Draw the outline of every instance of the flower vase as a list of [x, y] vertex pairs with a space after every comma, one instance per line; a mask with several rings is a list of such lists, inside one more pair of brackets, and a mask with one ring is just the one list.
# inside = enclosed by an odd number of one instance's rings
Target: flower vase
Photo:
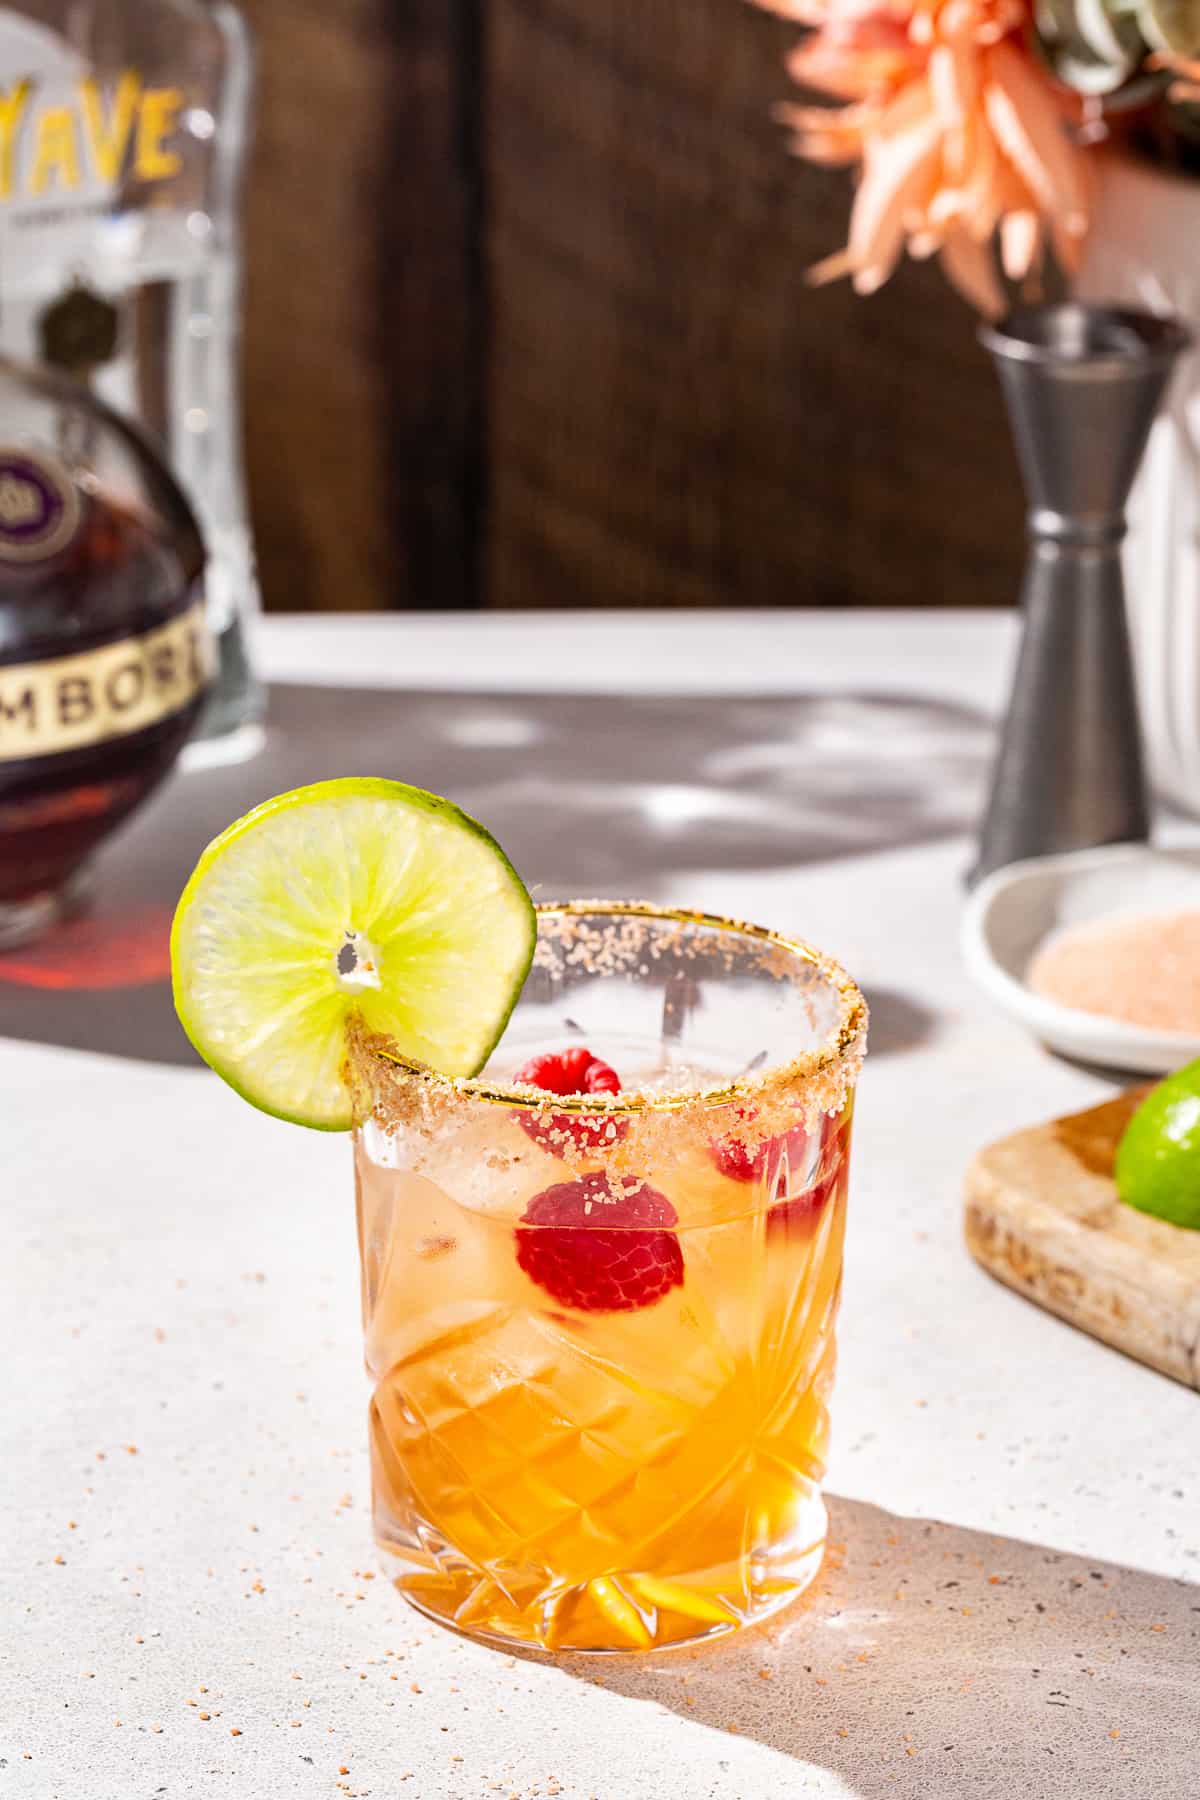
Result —
[[[1155, 425], [1129, 504], [1129, 531], [1125, 548], [1125, 578], [1145, 742], [1152, 781], [1161, 796], [1189, 813], [1200, 816], [1200, 356], [1194, 349], [1181, 363]], [[1200, 182], [1111, 151], [1097, 157], [1093, 225], [1075, 293], [1080, 299], [1117, 301], [1176, 315], [1200, 336]]]

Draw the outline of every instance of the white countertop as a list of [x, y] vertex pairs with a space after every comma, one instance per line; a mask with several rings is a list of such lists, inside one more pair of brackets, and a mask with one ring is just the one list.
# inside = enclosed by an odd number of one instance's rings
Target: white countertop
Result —
[[[607, 693], [634, 707], [630, 807], [667, 835], [653, 893], [798, 930], [845, 960], [873, 997], [877, 1036], [860, 1095], [830, 1493], [835, 1550], [812, 1597], [764, 1631], [697, 1653], [555, 1665], [506, 1657], [422, 1623], [373, 1572], [349, 1145], [257, 1116], [204, 1071], [0, 1038], [0, 1109], [6, 1249], [0, 1285], [5, 1381], [0, 1508], [0, 1793], [52, 1800], [369, 1795], [424, 1800], [560, 1795], [565, 1800], [769, 1800], [772, 1796], [1182, 1800], [1197, 1793], [1200, 1660], [1197, 1397], [1028, 1306], [979, 1272], [960, 1244], [960, 1178], [971, 1153], [988, 1138], [1105, 1095], [1107, 1083], [1042, 1053], [969, 988], [954, 947], [971, 815], [1014, 642], [1008, 617], [798, 614], [276, 619], [261, 630], [266, 670], [285, 681], [401, 688], [384, 768], [360, 736], [346, 765], [398, 774], [421, 696], [441, 696], [448, 741], [474, 748], [466, 800], [487, 816], [554, 800], [537, 732], [546, 704], [577, 694], [582, 734]], [[690, 781], [659, 777], [654, 721], [671, 696], [689, 695], [706, 736]], [[489, 744], [522, 745], [516, 764], [488, 797]], [[604, 830], [602, 805], [580, 780], [579, 823]], [[640, 878], [657, 839], [630, 835]], [[185, 808], [190, 774], [155, 804]], [[551, 886], [570, 872], [568, 834]]]

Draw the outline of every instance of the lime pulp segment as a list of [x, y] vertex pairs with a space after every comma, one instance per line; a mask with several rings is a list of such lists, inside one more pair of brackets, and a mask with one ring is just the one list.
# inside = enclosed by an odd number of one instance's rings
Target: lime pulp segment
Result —
[[190, 1039], [218, 1074], [258, 1107], [299, 1123], [334, 1131], [351, 1125], [351, 1102], [344, 1076], [346, 1020], [352, 1012], [392, 1042], [400, 1055], [450, 1076], [472, 1076], [484, 1065], [506, 1024], [531, 962], [537, 925], [528, 894], [499, 847], [483, 828], [451, 803], [401, 783], [371, 778], [347, 778], [308, 786], [268, 801], [229, 828], [205, 850], [180, 900], [171, 937], [175, 1008]]

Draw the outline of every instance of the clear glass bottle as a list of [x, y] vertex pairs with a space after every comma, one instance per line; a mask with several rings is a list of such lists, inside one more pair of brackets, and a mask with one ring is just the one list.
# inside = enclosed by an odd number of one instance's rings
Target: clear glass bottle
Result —
[[157, 442], [199, 521], [207, 550], [206, 599], [210, 629], [219, 646], [219, 676], [198, 730], [221, 760], [256, 740], [263, 701], [246, 652], [246, 623], [259, 604], [242, 474], [237, 369], [240, 260], [238, 202], [252, 78], [251, 49], [241, 15], [221, 0], [23, 0], [0, 6], [0, 354], [54, 364]]

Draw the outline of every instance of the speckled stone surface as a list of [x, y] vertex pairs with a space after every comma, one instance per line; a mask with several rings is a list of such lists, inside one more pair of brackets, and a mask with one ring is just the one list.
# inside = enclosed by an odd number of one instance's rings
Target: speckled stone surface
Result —
[[[452, 719], [482, 746], [523, 716], [512, 694], [660, 687], [711, 700], [711, 760], [684, 793], [642, 768], [648, 814], [677, 838], [643, 889], [798, 929], [847, 961], [872, 996], [876, 1032], [858, 1117], [831, 1490], [832, 1550], [813, 1595], [766, 1629], [705, 1651], [552, 1665], [482, 1649], [416, 1619], [376, 1571], [370, 1538], [348, 1145], [256, 1116], [203, 1071], [0, 1040], [4, 1232], [0, 1303], [5, 1395], [0, 1415], [0, 1792], [31, 1800], [338, 1799], [519, 1800], [764, 1800], [809, 1794], [827, 1800], [1189, 1800], [1200, 1791], [1200, 1414], [1195, 1396], [1063, 1326], [986, 1279], [961, 1248], [959, 1182], [968, 1156], [985, 1139], [1106, 1095], [1108, 1082], [1046, 1056], [969, 989], [953, 947], [966, 847], [958, 831], [975, 803], [1012, 634], [1009, 620], [834, 620], [803, 617], [612, 622], [394, 620], [268, 627], [268, 664], [286, 676], [475, 690]], [[722, 867], [720, 821], [695, 833], [687, 867], [677, 837], [739, 754], [775, 798], [759, 823], [761, 851]], [[801, 764], [736, 725], [768, 665], [776, 692], [825, 692]], [[906, 844], [876, 829], [892, 792], [907, 811]], [[860, 806], [863, 731], [871, 742], [877, 781]], [[403, 701], [385, 766], [403, 774]], [[800, 854], [803, 818], [819, 821], [819, 855]], [[488, 818], [517, 802], [499, 785]], [[474, 804], [489, 806], [482, 764]]]

